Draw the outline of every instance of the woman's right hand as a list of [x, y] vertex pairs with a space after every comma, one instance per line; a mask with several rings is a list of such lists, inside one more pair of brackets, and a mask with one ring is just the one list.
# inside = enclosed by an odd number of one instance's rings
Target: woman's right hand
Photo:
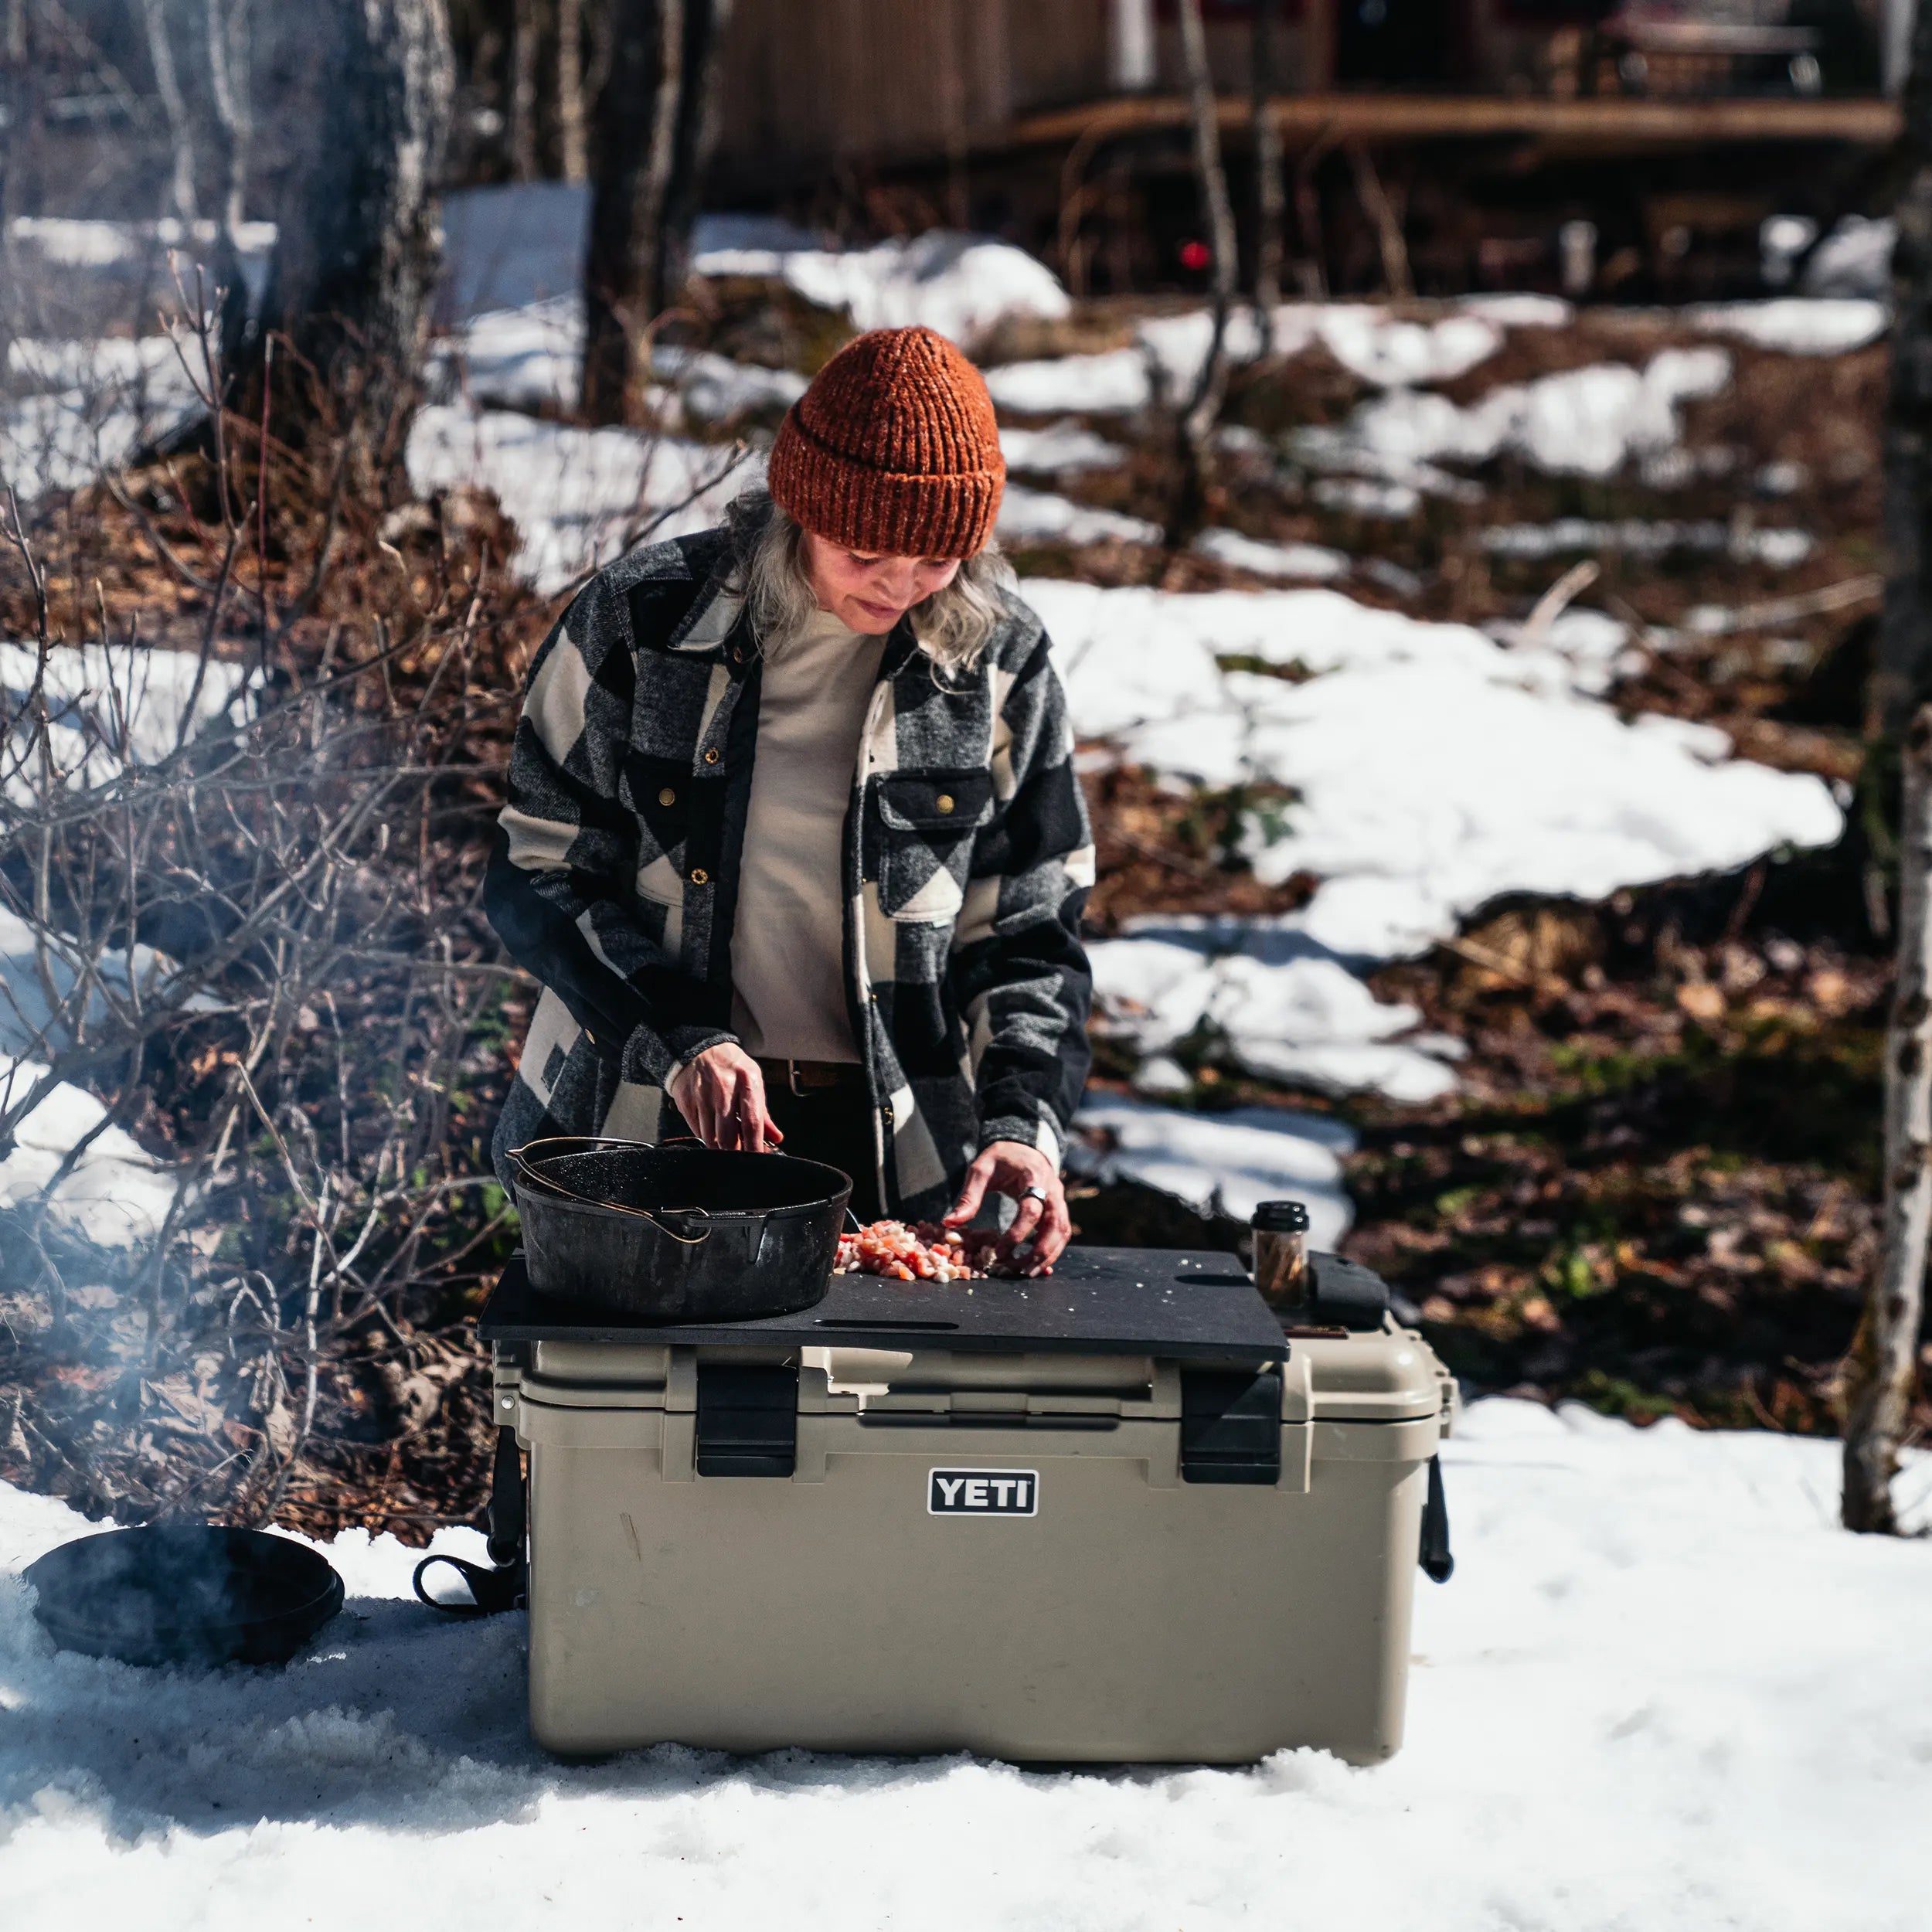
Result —
[[784, 1138], [768, 1112], [761, 1071], [754, 1060], [735, 1043], [723, 1043], [696, 1055], [672, 1078], [669, 1094], [687, 1124], [707, 1147], [725, 1151], [764, 1151], [777, 1147]]

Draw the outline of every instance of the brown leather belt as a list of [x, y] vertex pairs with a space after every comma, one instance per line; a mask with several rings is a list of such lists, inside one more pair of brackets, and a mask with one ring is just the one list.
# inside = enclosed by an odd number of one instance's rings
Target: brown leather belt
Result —
[[769, 1090], [776, 1089], [798, 1097], [816, 1092], [859, 1087], [863, 1078], [863, 1069], [855, 1063], [832, 1063], [808, 1060], [760, 1058], [757, 1062]]

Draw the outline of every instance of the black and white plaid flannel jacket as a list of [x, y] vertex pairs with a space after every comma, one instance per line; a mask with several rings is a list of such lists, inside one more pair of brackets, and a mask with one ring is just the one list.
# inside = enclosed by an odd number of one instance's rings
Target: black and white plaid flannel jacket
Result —
[[[637, 550], [602, 571], [574, 600], [539, 652], [529, 682], [485, 892], [488, 913], [508, 951], [543, 985], [493, 1149], [499, 1174], [507, 1150], [549, 1134], [592, 1134], [649, 1141], [659, 1134], [667, 1083], [691, 1057], [733, 1036], [730, 945], [757, 727], [760, 662], [735, 584], [734, 539], [723, 529]], [[1039, 620], [1015, 598], [972, 672], [952, 682], [936, 676], [903, 621], [889, 636], [862, 737], [842, 852], [846, 981], [850, 1016], [872, 1097], [880, 1193], [889, 1211], [922, 1218], [943, 1211], [976, 1151], [997, 1139], [1039, 1147], [1057, 1162], [1089, 1066], [1090, 970], [1078, 934], [1094, 861], [1066, 702]]]

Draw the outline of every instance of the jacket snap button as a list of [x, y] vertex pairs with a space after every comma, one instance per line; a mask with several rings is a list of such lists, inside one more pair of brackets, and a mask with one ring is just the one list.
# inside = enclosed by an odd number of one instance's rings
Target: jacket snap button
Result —
[[706, 750], [704, 755], [704, 761], [709, 765], [715, 765], [719, 760], [720, 754], [716, 747]]
[[690, 883], [695, 885], [702, 886], [708, 883], [709, 874], [703, 868], [693, 868], [689, 875]]
[[676, 794], [674, 789], [668, 787], [661, 790], [658, 794], [658, 801], [661, 806], [668, 807], [675, 804]]
[[941, 794], [936, 800], [936, 808], [942, 815], [950, 814], [954, 810], [955, 801], [951, 795]]

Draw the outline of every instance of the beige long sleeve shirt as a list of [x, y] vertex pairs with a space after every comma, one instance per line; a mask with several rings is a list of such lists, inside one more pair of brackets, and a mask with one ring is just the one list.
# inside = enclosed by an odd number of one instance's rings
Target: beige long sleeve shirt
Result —
[[852, 1063], [859, 1060], [849, 1021], [843, 967], [841, 845], [866, 710], [877, 679], [886, 639], [852, 632], [832, 614], [817, 611], [799, 634], [767, 648], [762, 673], [757, 743], [732, 942], [734, 1028], [748, 1052], [759, 1056]]

